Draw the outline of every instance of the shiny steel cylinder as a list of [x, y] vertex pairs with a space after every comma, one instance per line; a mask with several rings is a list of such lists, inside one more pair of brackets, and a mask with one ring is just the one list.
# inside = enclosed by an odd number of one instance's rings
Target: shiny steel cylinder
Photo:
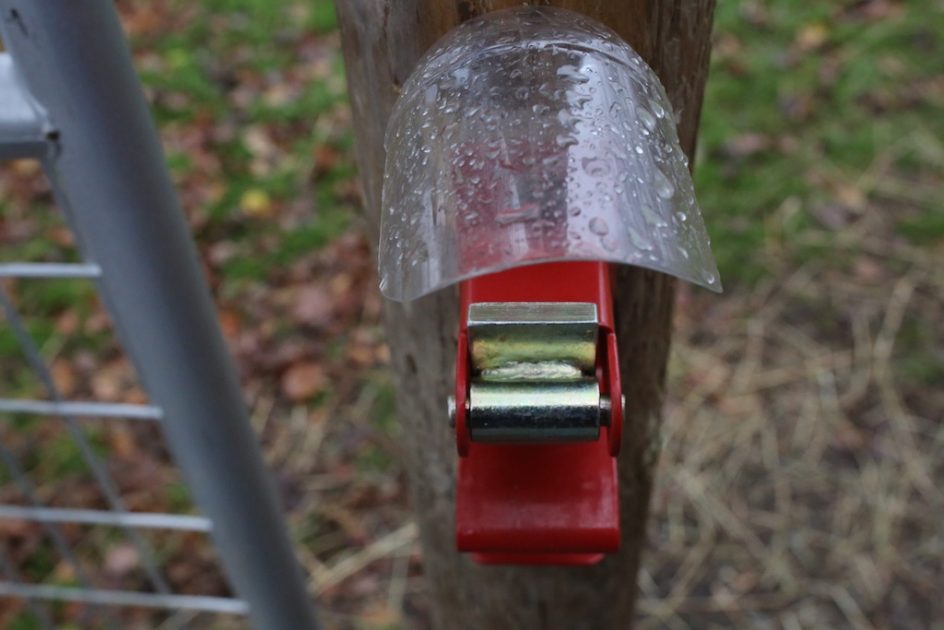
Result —
[[597, 381], [591, 377], [577, 380], [542, 382], [499, 382], [491, 381], [473, 382], [470, 389], [470, 408], [468, 421], [471, 439], [476, 442], [525, 443], [589, 441], [598, 440], [600, 433], [600, 427], [605, 421], [601, 412], [601, 398]]

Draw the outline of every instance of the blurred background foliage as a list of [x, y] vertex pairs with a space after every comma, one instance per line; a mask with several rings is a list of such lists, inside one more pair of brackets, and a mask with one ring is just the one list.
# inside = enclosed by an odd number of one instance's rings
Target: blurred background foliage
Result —
[[[720, 298], [681, 287], [662, 456], [640, 589], [640, 627], [930, 627], [942, 618], [944, 481], [944, 67], [944, 1], [834, 0], [821, 2], [719, 1], [695, 170], [697, 190], [727, 290]], [[427, 626], [426, 592], [396, 446], [397, 432], [373, 259], [361, 230], [352, 133], [334, 6], [329, 0], [119, 0], [118, 5], [165, 145], [169, 164], [217, 299], [221, 323], [239, 363], [249, 404], [285, 501], [300, 554], [331, 627], [378, 629]], [[145, 400], [91, 288], [76, 282], [7, 283], [64, 394], [78, 399]], [[36, 164], [17, 161], [0, 171], [0, 260], [61, 261], [79, 258]], [[117, 479], [130, 509], [192, 510], [185, 489], [153, 429], [91, 423], [86, 428]], [[103, 507], [72, 440], [48, 422], [13, 417], [0, 431], [49, 503], [72, 507]], [[92, 575], [109, 587], [140, 588], [144, 582], [137, 557], [116, 532], [79, 528], [66, 532]], [[179, 592], [226, 594], [210, 550], [199, 536], [154, 534], [168, 577]], [[70, 584], [75, 580], [37, 527], [0, 523], [0, 534], [28, 579]], [[0, 325], [0, 396], [41, 396], [40, 384], [22, 361], [9, 327]], [[33, 628], [30, 613], [17, 603], [1, 602], [3, 627]], [[0, 471], [1, 502], [23, 500]], [[196, 618], [193, 627], [233, 627], [235, 620]], [[137, 610], [127, 622], [151, 628], [156, 618]], [[61, 608], [63, 623], [78, 623], [80, 610]]]

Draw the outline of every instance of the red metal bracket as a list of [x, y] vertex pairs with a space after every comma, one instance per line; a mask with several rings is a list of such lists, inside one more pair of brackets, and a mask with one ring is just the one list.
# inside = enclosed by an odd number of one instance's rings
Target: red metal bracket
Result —
[[[461, 286], [461, 315], [457, 357], [455, 429], [459, 459], [457, 490], [456, 529], [458, 548], [484, 563], [586, 565], [599, 561], [605, 553], [616, 551], [620, 542], [618, 489], [615, 459], [619, 449], [622, 426], [622, 401], [608, 264], [600, 262], [559, 262], [528, 266], [466, 280]], [[466, 414], [471, 371], [468, 343], [468, 305], [479, 302], [529, 302], [590, 302], [596, 304], [600, 325], [596, 372], [602, 392], [613, 401], [610, 422], [597, 441], [553, 444], [497, 444], [472, 442], [469, 435]]]

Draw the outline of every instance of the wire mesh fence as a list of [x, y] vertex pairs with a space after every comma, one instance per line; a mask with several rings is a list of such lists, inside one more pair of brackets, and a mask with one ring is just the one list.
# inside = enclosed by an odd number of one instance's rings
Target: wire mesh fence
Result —
[[[34, 378], [24, 387], [10, 387], [16, 384], [5, 379], [0, 395], [0, 461], [3, 483], [0, 487], [0, 525], [6, 542], [0, 553], [0, 597], [23, 599], [38, 626], [52, 628], [64, 615], [84, 620], [89, 626], [123, 624], [133, 619], [151, 628], [166, 622], [168, 628], [197, 621], [198, 613], [211, 613], [218, 623], [231, 627], [248, 611], [245, 603], [235, 598], [180, 592], [195, 587], [179, 579], [175, 585], [166, 574], [181, 551], [197, 548], [199, 554], [210, 555], [211, 520], [193, 513], [190, 500], [164, 501], [154, 493], [185, 492], [178, 477], [152, 483], [140, 503], [176, 505], [187, 512], [132, 512], [125, 495], [135, 489], [118, 478], [109, 463], [115, 449], [108, 444], [124, 434], [126, 451], [138, 452], [144, 442], [153, 445], [160, 440], [161, 408], [148, 404], [85, 399], [95, 394], [93, 387], [71, 386], [82, 399], [72, 399], [55, 377], [51, 363], [75, 372], [76, 356], [67, 346], [79, 335], [52, 331], [42, 344], [35, 338], [46, 329], [41, 319], [21, 310], [17, 304], [49, 293], [48, 282], [90, 283], [102, 273], [96, 265], [78, 262], [0, 262], [0, 308], [6, 372], [29, 370]], [[58, 449], [69, 462], [51, 469], [41, 461]], [[106, 348], [112, 345], [109, 330], [96, 335]], [[56, 613], [63, 602], [79, 609]], [[219, 574], [212, 590], [226, 589]], [[20, 357], [9, 352], [11, 341], [18, 346]], [[137, 609], [132, 614], [116, 611], [114, 607]], [[62, 486], [77, 491], [63, 497]], [[120, 425], [117, 433], [105, 425]]]
[[[307, 593], [256, 443], [194, 249], [167, 174], [159, 144], [112, 5], [107, 0], [51, 5], [0, 0], [0, 34], [9, 51], [0, 54], [0, 159], [38, 160], [48, 180], [48, 195], [67, 220], [55, 230], [64, 251], [39, 252], [14, 247], [0, 259], [0, 536], [0, 617], [19, 624], [16, 606], [29, 609], [21, 624], [53, 628], [76, 622], [83, 627], [179, 627], [204, 614], [249, 618], [260, 628], [316, 627]], [[84, 302], [87, 321], [43, 321], [56, 302]], [[209, 583], [175, 571], [175, 556], [224, 569], [209, 572]], [[184, 474], [147, 468], [147, 461], [166, 461], [172, 454]], [[115, 351], [109, 337], [117, 337], [128, 356]], [[109, 373], [98, 389], [91, 373]], [[108, 387], [109, 378], [123, 381], [122, 387]]]
[[[124, 354], [107, 358], [95, 356], [84, 346], [95, 345], [112, 354], [117, 343], [94, 287], [104, 272], [97, 264], [82, 261], [72, 245], [75, 239], [65, 222], [55, 216], [54, 193], [43, 180], [49, 204], [20, 210], [31, 213], [46, 235], [55, 232], [62, 246], [38, 253], [45, 260], [17, 260], [12, 257], [30, 254], [30, 238], [5, 237], [0, 258], [0, 338], [3, 379], [0, 386], [0, 523], [4, 541], [0, 554], [0, 594], [8, 623], [29, 620], [17, 611], [25, 607], [38, 627], [56, 628], [65, 618], [83, 621], [83, 626], [126, 627], [127, 623], [172, 627], [194, 623], [202, 612], [230, 628], [247, 613], [247, 604], [237, 598], [180, 592], [195, 587], [184, 579], [170, 580], [175, 556], [192, 551], [210, 557], [213, 551], [206, 535], [213, 528], [210, 520], [195, 513], [179, 474], [157, 480], [136, 503], [165, 504], [187, 512], [132, 512], [126, 494], [135, 502], [133, 485], [117, 477], [112, 443], [124, 436], [126, 452], [161, 443], [162, 410], [145, 399], [138, 385], [109, 386], [107, 373], [95, 387], [96, 373], [120, 365], [120, 377], [113, 368], [111, 378], [138, 380]], [[74, 298], [89, 314], [83, 327], [50, 321], [48, 303], [59, 298]], [[141, 401], [95, 400], [96, 390], [115, 394], [119, 388], [123, 397]], [[218, 569], [210, 590], [228, 590]], [[39, 162], [18, 162], [15, 168], [32, 172]], [[177, 493], [176, 502], [153, 495]], [[0, 198], [6, 212], [14, 210]], [[115, 607], [135, 609], [128, 613]]]

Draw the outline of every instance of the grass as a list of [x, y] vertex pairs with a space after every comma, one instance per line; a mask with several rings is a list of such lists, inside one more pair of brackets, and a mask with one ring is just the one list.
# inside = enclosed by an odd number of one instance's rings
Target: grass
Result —
[[[941, 512], [941, 383], [944, 379], [941, 255], [944, 238], [944, 120], [940, 60], [944, 52], [944, 7], [936, 0], [808, 3], [747, 0], [718, 3], [714, 47], [696, 160], [696, 187], [728, 293], [718, 299], [683, 289], [672, 363], [662, 459], [640, 589], [640, 627], [842, 627], [929, 626], [943, 615], [934, 576], [944, 571], [937, 518]], [[244, 381], [244, 389], [288, 509], [302, 562], [314, 579], [328, 621], [338, 627], [422, 627], [427, 605], [408, 514], [372, 264], [358, 234], [353, 140], [333, 5], [328, 1], [274, 3], [267, 0], [124, 1], [120, 5], [188, 219], [202, 254]], [[78, 397], [93, 396], [92, 375], [118, 353], [91, 290], [76, 283], [22, 282], [9, 286], [46, 358], [79, 364], [73, 384]], [[36, 170], [22, 163], [3, 173], [0, 218], [3, 260], [76, 260], [76, 255]], [[48, 492], [85, 475], [73, 446], [46, 422], [17, 420], [2, 426]], [[169, 574], [189, 576], [180, 588], [218, 592], [222, 582], [198, 562], [194, 544], [176, 539], [160, 547]], [[23, 368], [8, 327], [0, 326], [0, 395], [33, 396], [43, 393], [36, 377]], [[122, 465], [166, 464], [150, 433], [133, 433], [132, 447], [99, 431], [95, 447]], [[293, 401], [279, 380], [297, 360], [321, 364], [330, 387]], [[32, 577], [55, 579], [59, 564], [34, 530], [16, 538]], [[174, 480], [142, 492], [162, 509], [190, 511], [189, 492]], [[293, 315], [297, 296], [314, 288], [331, 307], [325, 317]], [[10, 627], [34, 628], [28, 613], [0, 611]], [[75, 533], [77, 545], [99, 539]], [[117, 581], [137, 588], [132, 574]], [[2, 476], [0, 492], [13, 492]]]
[[[780, 239], [791, 240], [817, 224], [817, 209], [836, 201], [835, 188], [844, 186], [862, 189], [861, 179], [878, 161], [889, 158], [896, 177], [906, 179], [930, 167], [920, 148], [931, 139], [944, 137], [944, 120], [933, 113], [940, 109], [940, 98], [916, 99], [915, 92], [934, 82], [940, 68], [932, 61], [941, 56], [940, 25], [944, 22], [941, 7], [929, 2], [905, 9], [894, 4], [881, 19], [868, 19], [853, 12], [846, 3], [718, 3], [715, 29], [718, 39], [705, 100], [695, 184], [712, 233], [725, 285], [754, 285], [769, 271], [762, 261], [770, 248], [769, 225], [786, 199], [799, 207], [781, 226]], [[934, 241], [941, 234], [939, 177], [918, 182], [923, 202], [901, 224], [902, 233]], [[830, 255], [829, 249], [802, 252], [804, 261]], [[754, 147], [737, 141], [757, 137]], [[882, 194], [865, 188], [865, 196]]]

